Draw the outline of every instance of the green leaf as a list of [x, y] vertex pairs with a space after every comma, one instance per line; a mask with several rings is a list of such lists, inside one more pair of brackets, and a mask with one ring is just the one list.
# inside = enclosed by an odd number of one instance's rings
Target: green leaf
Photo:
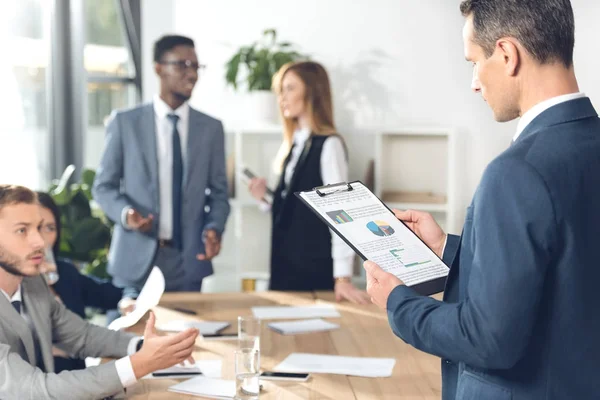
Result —
[[89, 169], [85, 169], [82, 173], [82, 184], [84, 184], [90, 187], [92, 187], [95, 179], [96, 173], [94, 170]]
[[242, 53], [237, 53], [227, 62], [226, 67], [226, 82], [230, 85], [235, 89], [237, 89], [237, 77], [238, 75], [240, 62], [242, 57]]

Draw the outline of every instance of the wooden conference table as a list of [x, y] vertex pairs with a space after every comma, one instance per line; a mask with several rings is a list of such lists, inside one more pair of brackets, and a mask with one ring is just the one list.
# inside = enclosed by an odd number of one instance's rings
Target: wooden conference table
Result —
[[[260, 395], [260, 400], [283, 399], [287, 400], [304, 399], [360, 400], [393, 399], [433, 400], [441, 398], [440, 359], [414, 349], [395, 336], [388, 325], [386, 313], [374, 305], [360, 306], [345, 302], [336, 304], [342, 317], [327, 320], [340, 324], [342, 328], [328, 332], [285, 336], [272, 331], [264, 322], [261, 334], [261, 370], [271, 370], [292, 352], [371, 357], [387, 357], [397, 359], [391, 378], [366, 378], [327, 374], [315, 374], [306, 382], [299, 383], [293, 382], [262, 381], [264, 388]], [[154, 309], [158, 324], [177, 319], [220, 321], [230, 322], [231, 326], [223, 332], [235, 332], [237, 328], [237, 317], [241, 315], [251, 315], [251, 306], [296, 305], [308, 305], [317, 302], [336, 302], [332, 292], [299, 293], [267, 292], [200, 294], [194, 293], [165, 293], [159, 306]], [[207, 341], [199, 339], [196, 344], [197, 350], [193, 353], [196, 359], [222, 359], [222, 378], [234, 380], [233, 352], [237, 346], [237, 340]], [[143, 380], [127, 390], [127, 398], [155, 400], [170, 399], [201, 399], [199, 397], [168, 392], [168, 387], [180, 382], [172, 379]], [[193, 316], [174, 311], [173, 307], [195, 310], [199, 315]], [[131, 331], [142, 333], [144, 321], [140, 321]]]

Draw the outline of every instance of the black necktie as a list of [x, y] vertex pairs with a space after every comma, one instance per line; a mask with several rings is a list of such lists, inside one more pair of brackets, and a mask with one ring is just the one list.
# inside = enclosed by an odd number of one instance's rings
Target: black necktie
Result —
[[11, 302], [17, 313], [21, 314], [21, 301], [17, 300]]
[[168, 117], [171, 121], [173, 125], [172, 138], [173, 164], [172, 167], [172, 195], [173, 217], [172, 226], [173, 230], [172, 235], [172, 240], [176, 248], [180, 249], [182, 248], [181, 227], [181, 209], [183, 174], [183, 166], [181, 146], [180, 136], [177, 127], [179, 116], [173, 114], [169, 114]]

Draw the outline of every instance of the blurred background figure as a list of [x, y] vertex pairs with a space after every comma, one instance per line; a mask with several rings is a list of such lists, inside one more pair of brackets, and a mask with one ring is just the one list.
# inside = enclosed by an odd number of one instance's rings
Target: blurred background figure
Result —
[[[273, 78], [273, 88], [278, 96], [281, 116], [284, 122], [283, 141], [275, 162], [280, 178], [274, 196], [272, 207], [272, 228], [270, 289], [295, 291], [334, 290], [338, 301], [343, 299], [362, 304], [369, 302], [368, 294], [355, 288], [351, 281], [353, 268], [354, 252], [315, 215], [294, 196], [295, 192], [335, 183], [348, 181], [348, 157], [344, 140], [337, 132], [334, 124], [331, 92], [328, 74], [321, 64], [310, 61], [285, 64]], [[249, 189], [254, 198], [261, 201], [266, 195], [266, 179], [254, 178], [249, 181]]]

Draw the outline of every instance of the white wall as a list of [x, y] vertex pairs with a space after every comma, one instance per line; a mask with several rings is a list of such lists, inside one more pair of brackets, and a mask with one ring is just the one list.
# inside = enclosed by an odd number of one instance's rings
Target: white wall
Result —
[[[328, 67], [333, 85], [337, 125], [342, 134], [349, 135], [351, 159], [351, 178], [362, 178], [374, 150], [373, 134], [380, 131], [400, 129], [405, 126], [435, 126], [456, 128], [461, 138], [459, 145], [460, 206], [459, 219], [463, 216], [462, 209], [467, 206], [485, 167], [489, 161], [507, 147], [516, 127], [516, 123], [499, 124], [493, 121], [492, 113], [480, 97], [470, 92], [471, 66], [464, 59], [461, 34], [464, 21], [458, 9], [459, 0], [354, 0], [305, 0], [301, 2], [286, 0], [144, 0], [143, 7], [144, 78], [145, 98], [157, 90], [156, 78], [151, 70], [151, 45], [159, 35], [175, 31], [195, 39], [200, 61], [208, 65], [194, 93], [192, 104], [205, 112], [222, 119], [227, 126], [243, 124], [243, 95], [225, 87], [224, 64], [240, 45], [248, 44], [257, 39], [265, 28], [277, 28], [280, 38], [298, 44], [302, 50]], [[600, 107], [600, 57], [597, 44], [599, 36], [600, 2], [596, 0], [572, 0], [577, 25], [576, 65], [581, 87]]]

